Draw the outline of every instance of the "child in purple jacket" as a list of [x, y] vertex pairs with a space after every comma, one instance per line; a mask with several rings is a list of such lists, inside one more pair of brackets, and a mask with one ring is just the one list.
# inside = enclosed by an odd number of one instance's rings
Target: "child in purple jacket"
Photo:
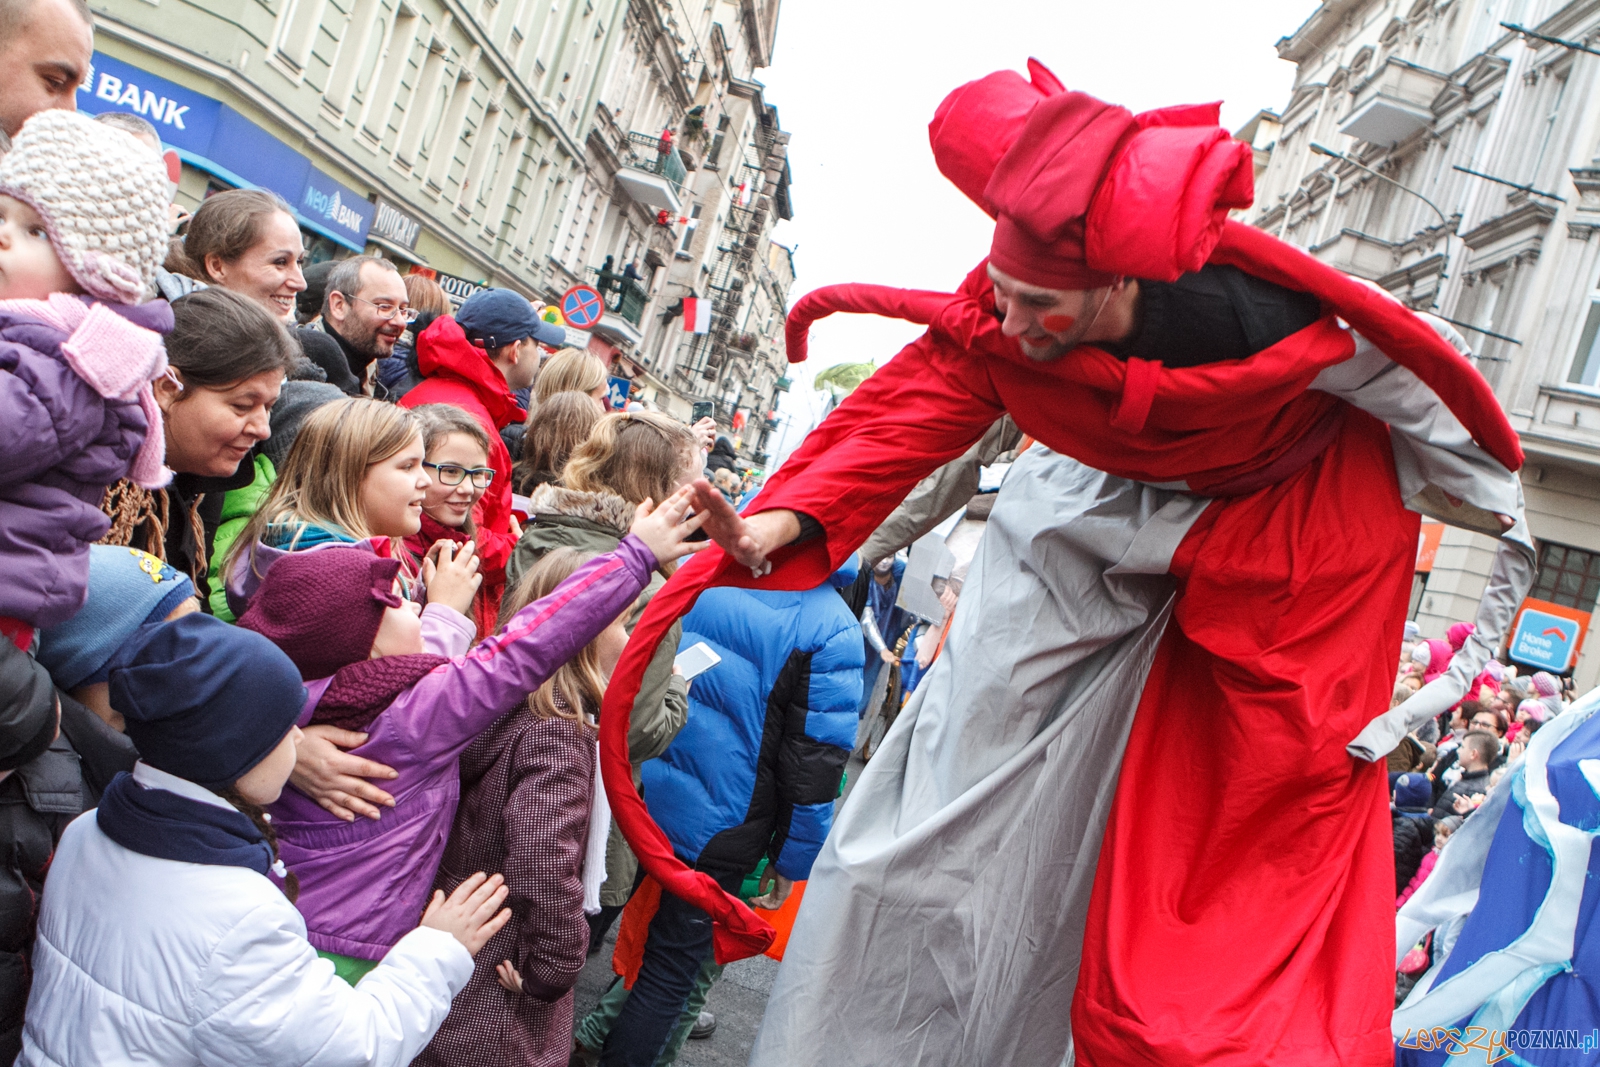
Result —
[[50, 110], [29, 118], [0, 164], [0, 573], [0, 635], [27, 651], [36, 629], [64, 622], [80, 609], [87, 593], [88, 547], [107, 532], [110, 520], [98, 509], [107, 487], [127, 475], [150, 488], [165, 484], [163, 434], [150, 383], [167, 369], [161, 334], [171, 330], [173, 318], [166, 302], [144, 303], [167, 248], [168, 180], [160, 158], [131, 135], [72, 112]]
[[459, 755], [479, 734], [540, 686], [621, 614], [643, 589], [656, 566], [698, 550], [684, 539], [700, 526], [700, 516], [685, 519], [691, 490], [684, 488], [652, 512], [642, 503], [629, 534], [615, 551], [591, 559], [551, 593], [517, 612], [498, 634], [451, 658], [424, 653], [417, 611], [393, 592], [398, 563], [355, 548], [291, 554], [274, 563], [239, 625], [266, 635], [288, 654], [309, 684], [301, 724], [326, 723], [369, 734], [355, 754], [392, 766], [399, 774], [388, 786], [396, 805], [378, 821], [343, 822], [297, 791], [288, 791], [271, 809], [285, 861], [301, 882], [298, 906], [306, 919], [310, 941], [354, 983], [414, 925], [436, 872], [459, 801]]

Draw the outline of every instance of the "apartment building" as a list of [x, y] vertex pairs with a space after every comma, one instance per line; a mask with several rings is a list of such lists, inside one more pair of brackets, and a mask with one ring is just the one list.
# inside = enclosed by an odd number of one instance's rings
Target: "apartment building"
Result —
[[[1258, 115], [1239, 135], [1257, 150], [1257, 200], [1246, 218], [1349, 273], [1372, 280], [1411, 306], [1451, 319], [1473, 347], [1473, 358], [1519, 429], [1528, 459], [1522, 475], [1531, 529], [1540, 544], [1541, 574], [1528, 605], [1571, 630], [1566, 650], [1580, 691], [1600, 682], [1600, 648], [1585, 646], [1600, 585], [1600, 240], [1600, 0], [1326, 0], [1304, 24], [1277, 44], [1280, 56], [1297, 64], [1294, 90], [1281, 112]], [[1451, 622], [1472, 618], [1485, 586], [1493, 544], [1479, 535], [1425, 524], [1413, 607], [1425, 636], [1440, 636]]]

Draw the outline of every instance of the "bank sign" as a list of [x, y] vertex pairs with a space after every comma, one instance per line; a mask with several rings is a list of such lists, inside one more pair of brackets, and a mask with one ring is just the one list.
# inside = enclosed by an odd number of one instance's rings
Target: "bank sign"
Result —
[[353, 244], [364, 240], [372, 223], [375, 211], [374, 205], [313, 166], [307, 176], [306, 183], [297, 208], [303, 214], [316, 219], [345, 237]]
[[150, 121], [165, 144], [203, 156], [209, 151], [223, 105], [218, 101], [95, 51], [90, 72], [79, 91], [78, 104], [80, 110], [92, 114], [114, 111], [136, 114]]
[[1565, 672], [1571, 665], [1580, 632], [1580, 624], [1575, 620], [1530, 608], [1521, 613], [1510, 647], [1509, 656], [1515, 662], [1557, 673]]
[[276, 192], [294, 207], [300, 223], [359, 253], [363, 250], [375, 209], [367, 199], [314, 167], [309, 159], [224, 103], [99, 52], [93, 53], [90, 73], [78, 91], [78, 109], [91, 115], [114, 111], [139, 115], [152, 123], [163, 143], [177, 150], [183, 161], [238, 187], [262, 187]]

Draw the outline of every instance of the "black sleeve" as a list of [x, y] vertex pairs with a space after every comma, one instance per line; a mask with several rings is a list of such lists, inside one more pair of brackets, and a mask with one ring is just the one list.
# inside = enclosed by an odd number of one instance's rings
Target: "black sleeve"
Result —
[[116, 774], [123, 771], [131, 772], [139, 756], [130, 739], [111, 728], [92, 711], [65, 693], [58, 691], [61, 708], [61, 732], [79, 754], [84, 781], [92, 791], [91, 804], [98, 804], [99, 798]]
[[796, 545], [806, 543], [822, 535], [824, 531], [822, 524], [814, 517], [804, 513], [796, 512], [800, 527], [800, 532], [791, 543]]
[[55, 691], [49, 673], [29, 655], [21, 651], [9, 640], [0, 638], [0, 769], [13, 770], [44, 752], [55, 738]]

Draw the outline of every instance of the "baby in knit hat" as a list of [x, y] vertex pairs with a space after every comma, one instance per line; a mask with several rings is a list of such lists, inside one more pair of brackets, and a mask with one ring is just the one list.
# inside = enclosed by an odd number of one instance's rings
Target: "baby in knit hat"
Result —
[[0, 573], [0, 634], [27, 650], [37, 629], [66, 621], [83, 605], [88, 581], [88, 546], [106, 534], [110, 521], [98, 509], [107, 487], [126, 476], [149, 488], [166, 484], [162, 424], [150, 383], [168, 371], [162, 336], [172, 328], [172, 310], [162, 300], [145, 303], [166, 248], [168, 181], [163, 162], [133, 135], [73, 112], [49, 109], [28, 119], [0, 163]]

